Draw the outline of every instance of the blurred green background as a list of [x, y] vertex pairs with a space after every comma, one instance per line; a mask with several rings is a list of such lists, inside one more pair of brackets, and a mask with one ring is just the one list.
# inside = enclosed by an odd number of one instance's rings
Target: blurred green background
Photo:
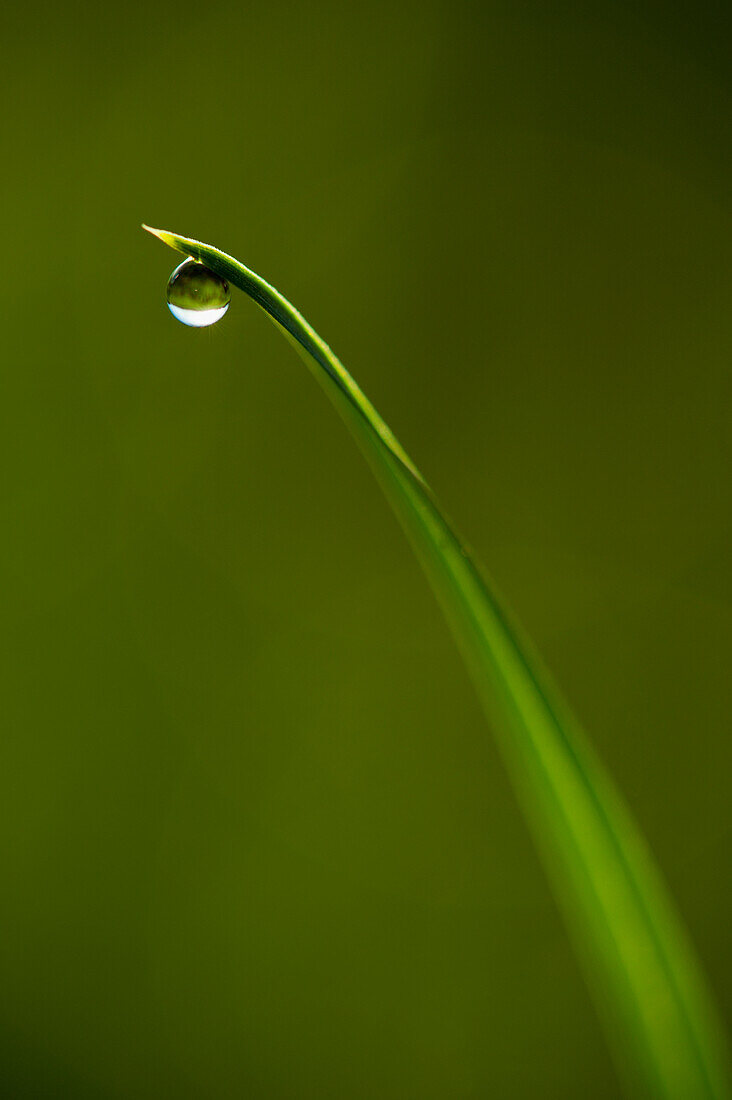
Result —
[[141, 220], [219, 245], [282, 288], [335, 349], [405, 444], [537, 643], [642, 825], [695, 941], [725, 1017], [732, 1015], [729, 771], [730, 537], [730, 19], [727, 4], [478, 2], [179, 3], [16, 7], [4, 12], [4, 328], [0, 399], [2, 620], [0, 1080], [7, 1097], [353, 1098], [615, 1097], [619, 1090], [594, 1013], [478, 704], [434, 601], [362, 458], [298, 358], [253, 304], [236, 294], [226, 319], [211, 331], [186, 330], [167, 313], [163, 290], [177, 258], [139, 230]]

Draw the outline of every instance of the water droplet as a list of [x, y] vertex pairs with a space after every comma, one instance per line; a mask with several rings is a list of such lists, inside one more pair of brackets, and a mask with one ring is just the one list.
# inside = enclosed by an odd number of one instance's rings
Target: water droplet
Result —
[[188, 326], [203, 327], [211, 325], [221, 319], [228, 310], [231, 294], [229, 284], [222, 278], [194, 259], [186, 259], [171, 274], [167, 287], [167, 299], [169, 308], [174, 317]]

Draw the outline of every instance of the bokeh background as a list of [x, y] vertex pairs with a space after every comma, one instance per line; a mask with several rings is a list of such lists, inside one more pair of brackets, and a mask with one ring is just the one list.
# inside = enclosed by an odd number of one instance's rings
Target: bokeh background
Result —
[[643, 827], [694, 939], [724, 1016], [732, 1014], [729, 773], [730, 537], [730, 11], [723, 3], [362, 2], [132, 3], [12, 6], [3, 11], [3, 345], [0, 401], [2, 672], [1, 800], [0, 1073], [3, 1095], [20, 1098], [352, 1098], [616, 1097], [619, 1088], [591, 1005], [481, 711], [434, 601], [362, 458], [300, 361], [265, 317], [240, 294], [212, 331], [186, 330], [167, 313], [163, 289], [177, 258], [139, 229], [141, 220], [209, 241], [235, 254], [283, 289], [334, 347], [405, 444], [537, 643]]

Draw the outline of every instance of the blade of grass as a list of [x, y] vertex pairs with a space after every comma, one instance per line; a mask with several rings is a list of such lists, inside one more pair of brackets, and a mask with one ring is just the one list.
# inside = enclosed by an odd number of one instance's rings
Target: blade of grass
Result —
[[428, 486], [383, 420], [331, 350], [293, 306], [273, 287], [232, 257], [202, 242], [143, 226], [170, 247], [200, 261], [253, 298], [293, 343], [352, 431], [406, 531], [452, 627], [490, 721], [580, 959], [625, 1087], [633, 1094], [681, 1100], [729, 1096], [724, 1036], [697, 960], [643, 838], [608, 775], [560, 697], [532, 647], [439, 508]]

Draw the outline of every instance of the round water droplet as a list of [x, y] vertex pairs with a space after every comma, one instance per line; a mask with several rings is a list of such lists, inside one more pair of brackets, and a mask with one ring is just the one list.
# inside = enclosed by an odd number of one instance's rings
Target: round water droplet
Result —
[[167, 299], [169, 308], [174, 317], [186, 325], [197, 327], [209, 326], [222, 318], [228, 309], [231, 296], [229, 284], [222, 278], [194, 259], [187, 259], [172, 272], [167, 287]]

